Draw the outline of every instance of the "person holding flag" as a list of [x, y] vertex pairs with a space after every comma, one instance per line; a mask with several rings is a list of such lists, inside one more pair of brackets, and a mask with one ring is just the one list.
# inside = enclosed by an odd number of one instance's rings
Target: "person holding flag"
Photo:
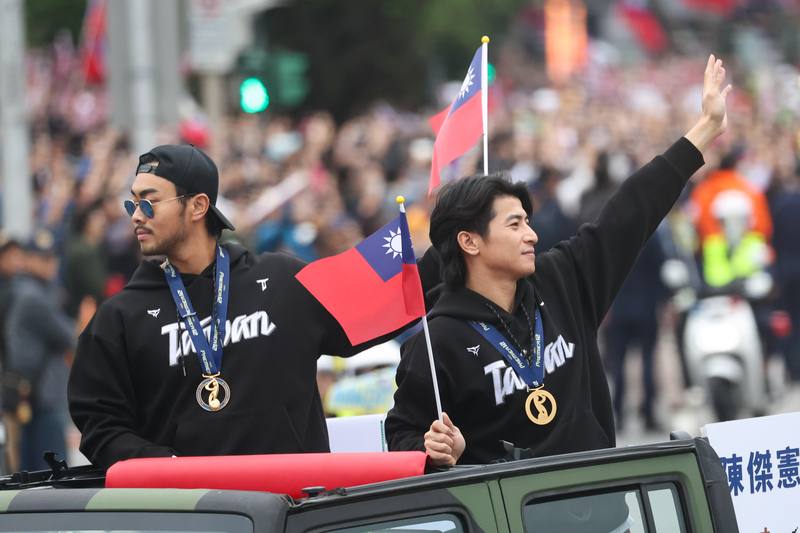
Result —
[[[440, 252], [446, 289], [429, 314], [430, 341], [421, 333], [405, 342], [396, 377], [398, 389], [385, 425], [390, 450], [425, 450], [432, 464], [481, 463], [528, 456], [540, 456], [615, 446], [615, 429], [610, 395], [597, 344], [597, 328], [647, 240], [676, 201], [688, 179], [704, 163], [703, 152], [727, 127], [726, 98], [732, 86], [723, 87], [725, 72], [721, 61], [710, 55], [705, 71], [701, 115], [696, 124], [667, 150], [634, 173], [609, 200], [596, 221], [581, 227], [577, 235], [536, 257], [537, 235], [530, 225], [531, 201], [524, 185], [510, 182], [501, 175], [473, 176], [443, 186], [432, 213], [430, 235], [434, 247]], [[429, 360], [431, 347], [438, 381], [432, 378]], [[444, 412], [437, 410], [439, 399]]]
[[[137, 457], [322, 452], [329, 449], [325, 417], [316, 384], [316, 364], [320, 354], [352, 355], [393, 336], [425, 313], [421, 284], [404, 213], [349, 252], [308, 265], [287, 255], [270, 253], [257, 257], [235, 243], [220, 243], [221, 230], [234, 227], [216, 206], [219, 176], [215, 164], [205, 153], [191, 145], [163, 145], [140, 156], [129, 200], [124, 203], [144, 256], [163, 256], [164, 260], [144, 261], [123, 291], [105, 301], [81, 335], [70, 377], [68, 395], [71, 416], [81, 433], [81, 451], [95, 465], [104, 469], [120, 460]], [[438, 284], [440, 267], [434, 254], [427, 254], [421, 262], [422, 278]]]

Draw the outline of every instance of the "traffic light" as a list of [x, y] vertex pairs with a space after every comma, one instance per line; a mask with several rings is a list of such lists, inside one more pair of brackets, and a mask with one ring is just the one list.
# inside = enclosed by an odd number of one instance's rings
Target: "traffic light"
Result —
[[496, 78], [496, 70], [495, 66], [491, 63], [487, 63], [487, 83], [491, 85], [495, 80]]
[[307, 78], [308, 60], [306, 54], [287, 51], [278, 51], [272, 55], [271, 71], [279, 87], [277, 100], [282, 107], [293, 108], [301, 104], [305, 99], [309, 91], [309, 82]]
[[240, 105], [243, 111], [247, 113], [257, 113], [265, 111], [270, 103], [270, 97], [266, 85], [258, 78], [254, 77], [250, 77], [243, 80], [240, 85]]
[[242, 52], [239, 58], [238, 75], [244, 78], [240, 85], [240, 103], [242, 110], [248, 113], [257, 113], [266, 110], [269, 105], [282, 110], [296, 108], [302, 104], [309, 92], [310, 86], [308, 75], [309, 60], [305, 54], [276, 48], [270, 52], [259, 48], [252, 48]]

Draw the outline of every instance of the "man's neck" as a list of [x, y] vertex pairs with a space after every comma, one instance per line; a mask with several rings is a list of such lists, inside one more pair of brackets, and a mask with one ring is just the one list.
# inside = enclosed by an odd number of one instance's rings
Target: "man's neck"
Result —
[[496, 304], [501, 308], [507, 312], [512, 312], [516, 292], [517, 280], [500, 278], [488, 272], [469, 272], [467, 276], [466, 287], [483, 296]]
[[213, 262], [215, 258], [217, 242], [215, 238], [207, 234], [200, 238], [186, 240], [168, 255], [169, 262], [181, 273], [186, 274], [200, 274]]

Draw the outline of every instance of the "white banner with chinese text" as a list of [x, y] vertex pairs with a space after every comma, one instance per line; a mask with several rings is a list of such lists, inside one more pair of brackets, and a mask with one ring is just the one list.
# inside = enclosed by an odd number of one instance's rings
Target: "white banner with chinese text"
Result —
[[800, 531], [800, 412], [711, 424], [707, 425], [702, 429], [720, 459], [728, 479], [728, 483], [736, 514], [740, 533], [790, 533]]

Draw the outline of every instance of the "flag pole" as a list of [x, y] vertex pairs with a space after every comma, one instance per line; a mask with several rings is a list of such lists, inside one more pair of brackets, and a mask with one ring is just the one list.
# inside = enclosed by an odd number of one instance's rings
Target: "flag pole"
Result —
[[438, 383], [432, 351], [432, 347], [428, 325], [427, 316], [423, 316], [422, 319], [423, 327], [427, 348], [432, 381], [437, 411], [438, 420], [443, 422], [442, 409], [439, 390]]
[[[437, 411], [438, 420], [443, 421], [442, 411], [438, 381], [436, 373], [428, 324], [426, 315], [422, 315], [423, 328], [425, 337], [433, 387]], [[406, 213], [404, 204], [405, 200], [403, 196], [397, 196], [396, 201], [402, 214]]]
[[490, 40], [488, 36], [483, 36], [481, 40], [482, 42], [481, 69], [481, 100], [482, 116], [483, 138], [483, 169], [484, 175], [488, 175], [488, 44]]

